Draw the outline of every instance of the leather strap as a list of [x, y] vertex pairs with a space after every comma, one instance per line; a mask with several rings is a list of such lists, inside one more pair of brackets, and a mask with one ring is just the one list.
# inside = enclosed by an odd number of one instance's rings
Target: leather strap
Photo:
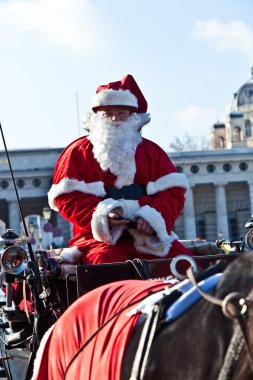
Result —
[[147, 362], [151, 346], [157, 329], [157, 325], [159, 320], [161, 308], [161, 304], [155, 304], [153, 309], [151, 313], [147, 315], [146, 321], [145, 321], [138, 347], [135, 356], [130, 377], [129, 380], [143, 380], [147, 366]]

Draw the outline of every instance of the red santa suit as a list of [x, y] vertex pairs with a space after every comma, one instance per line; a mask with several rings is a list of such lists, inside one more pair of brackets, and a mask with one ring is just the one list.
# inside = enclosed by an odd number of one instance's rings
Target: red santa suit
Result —
[[[52, 187], [48, 193], [49, 203], [52, 209], [59, 211], [62, 216], [73, 224], [73, 237], [70, 241], [70, 248], [63, 251], [62, 255], [65, 260], [72, 261], [82, 258], [84, 264], [90, 263], [117, 262], [135, 258], [151, 259], [156, 258], [172, 257], [178, 254], [190, 254], [186, 248], [178, 242], [178, 238], [172, 230], [175, 222], [183, 209], [185, 197], [188, 187], [188, 182], [185, 175], [177, 172], [175, 167], [166, 153], [156, 144], [144, 138], [138, 133], [135, 149], [131, 147], [126, 160], [122, 162], [122, 167], [116, 175], [109, 169], [105, 169], [97, 157], [92, 141], [91, 135], [80, 138], [73, 142], [63, 151], [56, 164]], [[146, 235], [124, 225], [110, 228], [108, 222], [108, 216], [111, 211], [118, 207], [122, 209], [124, 218], [136, 219], [140, 217], [147, 221], [155, 232], [155, 236]], [[135, 107], [135, 97], [131, 98], [132, 94], [127, 92], [115, 90], [105, 91], [105, 96], [96, 97], [97, 104], [114, 104], [120, 97], [120, 106], [126, 98], [126, 105]], [[138, 199], [123, 196], [116, 199], [107, 196], [108, 188], [114, 188], [119, 191], [132, 185], [139, 185], [144, 191]], [[147, 113], [137, 115], [133, 113], [133, 122], [137, 121], [140, 127], [148, 122]], [[124, 232], [128, 228], [128, 235]], [[132, 84], [132, 76], [129, 80]], [[142, 108], [146, 109], [145, 103]]]
[[[130, 232], [134, 240], [125, 241], [126, 245], [137, 249], [135, 257], [146, 258], [153, 258], [149, 255], [162, 257], [173, 256], [173, 246], [178, 237], [171, 230], [184, 205], [185, 193], [188, 187], [187, 179], [184, 174], [178, 173], [168, 156], [158, 145], [144, 138], [137, 148], [135, 156], [136, 166], [136, 172], [132, 183], [146, 186], [147, 195], [141, 197], [137, 200], [129, 200], [123, 199], [115, 200], [111, 198], [103, 199], [106, 195], [105, 187], [114, 187], [117, 179], [110, 171], [103, 172], [99, 164], [95, 159], [92, 149], [93, 147], [88, 137], [82, 137], [68, 146], [61, 155], [56, 165], [52, 188], [49, 193], [49, 202], [52, 208], [59, 211], [61, 215], [73, 224], [73, 237], [70, 242], [70, 247], [78, 247], [80, 251], [84, 252], [83, 261], [88, 255], [90, 249], [97, 250], [104, 247], [105, 243], [110, 251], [113, 246], [117, 246], [119, 241], [124, 242], [119, 238], [123, 232], [122, 228], [109, 229], [107, 218], [110, 211], [116, 207], [122, 207], [126, 218], [134, 218], [141, 217], [149, 222], [158, 237], [149, 236], [139, 233], [131, 228]], [[185, 249], [181, 246], [177, 253], [185, 253]], [[97, 256], [103, 261], [102, 257], [97, 251]]]

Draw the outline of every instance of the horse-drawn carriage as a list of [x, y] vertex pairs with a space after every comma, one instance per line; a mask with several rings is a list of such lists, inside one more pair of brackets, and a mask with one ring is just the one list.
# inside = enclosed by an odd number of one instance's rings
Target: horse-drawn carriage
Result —
[[[253, 378], [253, 363], [252, 324], [253, 254], [244, 252], [246, 248], [253, 251], [253, 218], [245, 224], [249, 231], [245, 239], [230, 242], [218, 241], [214, 243], [199, 241], [189, 241], [183, 242], [192, 253], [193, 259], [178, 256], [174, 259], [134, 260], [121, 263], [90, 265], [69, 264], [59, 263], [59, 251], [41, 251], [33, 252], [21, 208], [10, 163], [10, 169], [27, 240], [27, 251], [19, 245], [20, 238], [10, 228], [1, 236], [0, 311], [0, 377], [12, 380], [60, 380], [64, 379], [101, 380], [127, 380], [181, 379], [196, 380], [211, 379], [225, 380], [232, 379], [245, 380]], [[187, 270], [189, 279], [184, 279], [180, 270], [185, 263], [179, 260], [186, 260], [193, 270]], [[197, 267], [202, 269], [197, 273]]]
[[[2, 269], [1, 304], [1, 331], [0, 340], [1, 350], [2, 376], [8, 379], [28, 380], [32, 377], [34, 360], [44, 334], [52, 325], [55, 331], [60, 316], [64, 323], [64, 315], [67, 315], [68, 323], [72, 316], [68, 310], [74, 310], [77, 303], [77, 313], [80, 314], [80, 302], [86, 302], [87, 294], [99, 293], [99, 289], [109, 289], [111, 283], [127, 286], [129, 280], [133, 287], [140, 287], [140, 281], [154, 279], [158, 281], [145, 281], [145, 298], [150, 291], [155, 292], [171, 285], [176, 283], [175, 291], [170, 290], [165, 298], [166, 302], [158, 302], [161, 308], [167, 310], [184, 292], [181, 287], [187, 281], [186, 290], [191, 289], [190, 281], [184, 279], [177, 267], [181, 265], [179, 260], [184, 258], [148, 260], [134, 260], [122, 263], [91, 265], [66, 264], [57, 262], [59, 255], [59, 250], [28, 252], [18, 245], [19, 238], [12, 230], [8, 230], [2, 236], [1, 265]], [[198, 283], [202, 280], [223, 271], [225, 266], [239, 256], [245, 256], [245, 238], [237, 241], [226, 242], [220, 241], [213, 243], [202, 241], [187, 241], [183, 242], [193, 254], [194, 261], [189, 264], [194, 267], [194, 262], [202, 269], [200, 274], [196, 274]], [[163, 325], [162, 331], [155, 340], [157, 325], [161, 325], [160, 318], [164, 319], [164, 313], [160, 312], [152, 334], [152, 323], [146, 327], [146, 336], [142, 336], [138, 351], [139, 331], [134, 335], [124, 353], [124, 360], [122, 366], [122, 379], [133, 378], [142, 379], [145, 373], [145, 379], [165, 378], [163, 373], [160, 374], [154, 362], [151, 366], [153, 375], [147, 370], [147, 356], [149, 364], [154, 360], [152, 350], [166, 330]], [[252, 249], [252, 235], [253, 219], [246, 224], [249, 229], [246, 239], [246, 249]], [[82, 319], [88, 318], [88, 309], [95, 307], [91, 302], [98, 303], [97, 299], [86, 304], [82, 311]], [[176, 336], [172, 334], [171, 341], [175, 341], [171, 347], [167, 345], [163, 348], [170, 356], [175, 349]], [[200, 321], [204, 318], [205, 314], [196, 315], [199, 321], [199, 331], [201, 331]], [[177, 323], [169, 323], [169, 329], [177, 329]], [[190, 335], [185, 324], [185, 331], [179, 330], [180, 334]], [[99, 379], [98, 375], [91, 375], [90, 379]], [[216, 334], [208, 326], [209, 334]], [[175, 371], [173, 379], [180, 379]], [[184, 378], [202, 378], [190, 375]], [[60, 335], [65, 333], [59, 325]], [[71, 373], [64, 378], [73, 379]], [[154, 343], [147, 341], [151, 335]], [[129, 298], [129, 304], [136, 303], [136, 297], [133, 303]], [[46, 375], [40, 376], [41, 379], [47, 379]], [[137, 299], [144, 297], [142, 292]], [[41, 362], [38, 367], [42, 373]], [[246, 285], [247, 292], [246, 297], [250, 285]], [[121, 310], [115, 309], [116, 315]], [[108, 375], [113, 380], [115, 375]], [[237, 276], [244, 278], [239, 272]], [[82, 341], [81, 348], [86, 343]], [[181, 352], [178, 344], [177, 350]], [[97, 325], [98, 330], [102, 327]], [[157, 286], [156, 291], [152, 289]], [[229, 344], [226, 337], [225, 342]], [[238, 289], [240, 292], [245, 289]], [[185, 306], [190, 302], [186, 301]], [[171, 362], [170, 367], [174, 368]], [[105, 320], [102, 324], [107, 324]], [[161, 282], [165, 279], [166, 283]], [[59, 379], [64, 377], [60, 375]]]

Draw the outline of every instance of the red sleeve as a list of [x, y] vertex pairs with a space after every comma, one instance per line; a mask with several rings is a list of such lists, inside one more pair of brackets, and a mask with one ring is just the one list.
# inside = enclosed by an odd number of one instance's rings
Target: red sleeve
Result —
[[162, 216], [165, 221], [168, 233], [170, 234], [176, 220], [179, 216], [184, 206], [185, 198], [184, 194], [185, 192], [185, 188], [180, 186], [177, 180], [175, 182], [175, 187], [172, 180], [170, 184], [170, 173], [179, 177], [183, 174], [178, 173], [174, 165], [166, 152], [165, 152], [157, 145], [151, 142], [146, 149], [146, 155], [149, 167], [149, 177], [145, 182], [159, 182], [160, 179], [167, 178], [169, 183], [167, 188], [164, 190], [159, 190], [159, 184], [156, 193], [139, 199], [139, 203], [141, 207], [147, 205], [157, 210]]
[[63, 151], [56, 164], [54, 173], [53, 182], [55, 184], [59, 183], [63, 178], [70, 178], [83, 181], [90, 182], [94, 180], [98, 180], [96, 176], [99, 176], [98, 165], [94, 166], [95, 162], [92, 152], [92, 146], [87, 138], [83, 138], [75, 141], [71, 144]]
[[93, 212], [97, 205], [102, 199], [93, 195], [86, 194], [76, 191], [75, 192], [67, 193], [61, 195], [56, 198], [56, 204], [58, 208], [61, 215], [67, 220], [75, 225], [75, 228], [79, 228], [81, 230], [86, 233], [91, 233], [91, 221]]
[[[91, 221], [93, 212], [96, 207], [102, 198], [95, 193], [89, 193], [85, 191], [85, 186], [93, 183], [95, 187], [101, 180], [101, 171], [93, 157], [92, 151], [92, 147], [88, 139], [84, 138], [76, 141], [68, 146], [63, 152], [57, 162], [55, 169], [53, 181], [55, 186], [60, 186], [61, 181], [67, 179], [71, 182], [77, 181], [79, 187], [76, 191], [73, 187], [70, 191], [67, 187], [60, 191], [60, 195], [56, 194], [55, 203], [61, 215], [67, 220], [73, 224], [75, 230], [80, 230], [77, 232], [91, 233]], [[79, 191], [77, 190], [83, 188]]]

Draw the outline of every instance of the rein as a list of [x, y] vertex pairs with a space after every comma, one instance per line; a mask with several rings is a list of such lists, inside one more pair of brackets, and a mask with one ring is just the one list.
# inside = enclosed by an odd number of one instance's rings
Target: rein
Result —
[[237, 323], [234, 333], [232, 337], [225, 356], [224, 361], [217, 380], [227, 380], [231, 379], [243, 347], [245, 344], [245, 349], [252, 374], [253, 374], [253, 358], [248, 339], [245, 326], [249, 303], [252, 303], [251, 294], [246, 298], [242, 297], [238, 292], [231, 292], [222, 300], [202, 291], [196, 282], [192, 267], [187, 269], [187, 276], [204, 299], [211, 303], [220, 307], [225, 317], [235, 320]]
[[151, 347], [157, 328], [161, 311], [161, 304], [155, 304], [153, 308], [152, 313], [148, 314], [146, 319], [144, 325], [139, 342], [139, 344], [135, 356], [129, 380], [139, 380], [143, 379], [146, 371], [148, 359], [149, 354]]

